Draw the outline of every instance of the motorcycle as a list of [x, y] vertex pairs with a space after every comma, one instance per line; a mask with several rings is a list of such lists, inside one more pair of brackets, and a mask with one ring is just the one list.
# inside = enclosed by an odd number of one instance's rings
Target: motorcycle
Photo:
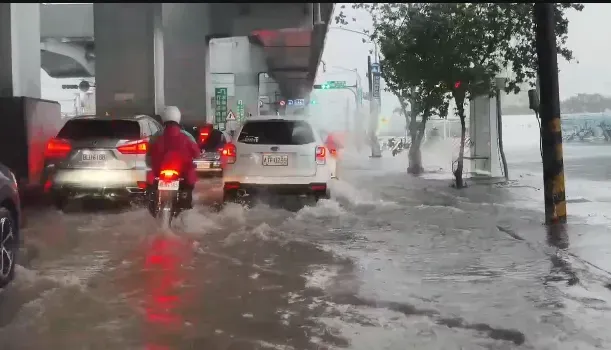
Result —
[[156, 178], [149, 199], [149, 211], [154, 218], [156, 218], [163, 228], [169, 228], [173, 219], [179, 215], [183, 210], [187, 209], [185, 203], [188, 193], [181, 190], [181, 183], [184, 179], [180, 177], [179, 171], [164, 168]]
[[392, 155], [393, 157], [402, 152], [402, 151], [410, 148], [411, 144], [410, 142], [401, 138], [397, 144], [393, 146], [392, 150], [391, 148]]

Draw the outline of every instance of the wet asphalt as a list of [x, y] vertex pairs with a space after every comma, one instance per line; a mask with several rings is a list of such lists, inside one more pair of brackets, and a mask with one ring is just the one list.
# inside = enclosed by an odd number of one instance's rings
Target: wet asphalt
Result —
[[366, 155], [349, 157], [343, 165], [343, 178], [333, 184], [331, 198], [315, 205], [291, 210], [259, 204], [247, 209], [234, 203], [217, 212], [206, 206], [221, 194], [214, 180], [202, 181], [197, 187], [198, 206], [176, 221], [172, 233], [161, 232], [145, 210], [136, 208], [85, 210], [62, 213], [50, 208], [30, 208], [16, 281], [0, 293], [0, 350], [53, 349], [366, 349], [611, 349], [608, 276], [569, 254], [570, 232], [549, 234], [541, 225], [541, 213], [515, 205], [518, 199], [508, 188], [496, 186], [474, 186], [459, 192], [449, 187], [449, 181], [407, 177], [404, 158], [369, 159]]

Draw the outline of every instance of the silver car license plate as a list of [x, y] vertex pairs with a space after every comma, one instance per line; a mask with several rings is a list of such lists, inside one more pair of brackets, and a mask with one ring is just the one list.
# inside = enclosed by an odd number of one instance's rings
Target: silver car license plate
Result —
[[82, 155], [82, 160], [90, 162], [91, 161], [106, 161], [106, 154], [98, 152], [84, 152]]

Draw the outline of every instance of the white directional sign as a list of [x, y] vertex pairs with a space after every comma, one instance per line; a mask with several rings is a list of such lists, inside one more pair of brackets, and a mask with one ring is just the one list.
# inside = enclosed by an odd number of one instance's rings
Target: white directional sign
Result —
[[236, 120], [236, 116], [235, 115], [232, 111], [233, 110], [229, 110], [229, 111], [226, 118], [227, 121], [232, 120]]

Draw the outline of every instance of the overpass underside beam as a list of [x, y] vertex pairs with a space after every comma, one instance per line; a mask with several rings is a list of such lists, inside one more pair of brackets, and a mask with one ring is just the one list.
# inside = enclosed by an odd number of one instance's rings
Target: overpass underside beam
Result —
[[41, 58], [40, 51], [40, 11], [38, 3], [0, 3], [0, 97], [9, 96], [19, 96], [39, 98], [41, 94], [40, 71]]
[[94, 3], [94, 28], [96, 44], [96, 110], [99, 115], [107, 114], [117, 116], [139, 114], [157, 114], [164, 108], [164, 58], [161, 3]]

